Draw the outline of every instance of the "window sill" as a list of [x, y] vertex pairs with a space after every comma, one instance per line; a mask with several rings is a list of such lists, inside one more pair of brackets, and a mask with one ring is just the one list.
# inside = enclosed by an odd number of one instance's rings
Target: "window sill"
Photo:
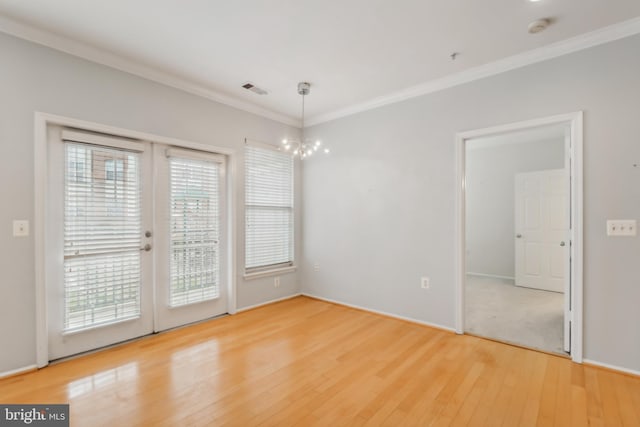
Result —
[[257, 279], [265, 277], [274, 276], [295, 272], [297, 268], [294, 264], [294, 266], [285, 267], [256, 272], [244, 274], [244, 280], [250, 280]]

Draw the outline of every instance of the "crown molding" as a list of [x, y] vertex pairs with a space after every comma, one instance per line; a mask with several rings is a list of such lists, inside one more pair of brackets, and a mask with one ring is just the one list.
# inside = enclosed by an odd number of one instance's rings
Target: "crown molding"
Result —
[[103, 65], [199, 96], [237, 109], [273, 120], [288, 125], [300, 128], [301, 124], [299, 120], [290, 117], [235, 98], [210, 89], [185, 79], [126, 58], [104, 49], [100, 49], [85, 43], [22, 23], [0, 14], [0, 31], [19, 38], [23, 39], [88, 60]]
[[[441, 78], [427, 82], [336, 111], [309, 117], [305, 121], [308, 126], [315, 125], [446, 89], [582, 50], [634, 35], [640, 33], [640, 17], [638, 17], [571, 38]], [[0, 31], [45, 46], [153, 81], [256, 115], [299, 128], [302, 121], [210, 89], [188, 80], [126, 58], [103, 49], [21, 23], [0, 14]]]
[[448, 76], [421, 84], [336, 111], [307, 118], [306, 123], [310, 126], [334, 120], [362, 112], [442, 90], [523, 67], [624, 38], [640, 33], [640, 17], [632, 19], [542, 47], [518, 54], [490, 63], [476, 67]]

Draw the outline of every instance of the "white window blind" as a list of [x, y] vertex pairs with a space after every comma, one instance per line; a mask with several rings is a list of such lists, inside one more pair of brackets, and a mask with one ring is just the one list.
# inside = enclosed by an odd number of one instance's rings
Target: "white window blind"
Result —
[[140, 163], [139, 154], [121, 149], [97, 146], [65, 141], [64, 218], [64, 331], [71, 331], [115, 322], [140, 316], [140, 292], [141, 270], [140, 256], [141, 238], [141, 202]]
[[169, 157], [170, 179], [170, 228], [171, 232], [170, 249], [171, 254], [170, 269], [170, 306], [178, 306], [213, 299], [219, 297], [220, 267], [219, 239], [220, 235], [220, 164], [213, 162], [175, 157]]
[[293, 159], [291, 155], [270, 149], [247, 145], [245, 152], [245, 270], [248, 272], [293, 265], [294, 248], [293, 239]]

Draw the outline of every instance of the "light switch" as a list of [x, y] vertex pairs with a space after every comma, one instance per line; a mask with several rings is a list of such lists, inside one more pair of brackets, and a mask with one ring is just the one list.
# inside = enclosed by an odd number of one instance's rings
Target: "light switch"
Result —
[[14, 220], [13, 223], [13, 236], [16, 237], [24, 237], [29, 236], [29, 221], [27, 220]]
[[636, 220], [607, 220], [607, 236], [622, 236], [631, 237], [637, 235], [637, 229]]

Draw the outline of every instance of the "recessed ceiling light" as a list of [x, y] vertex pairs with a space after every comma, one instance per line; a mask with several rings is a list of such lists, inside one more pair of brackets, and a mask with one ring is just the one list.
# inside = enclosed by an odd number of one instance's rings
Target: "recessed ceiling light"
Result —
[[531, 2], [538, 2], [542, 0], [540, 0], [528, 0]]

